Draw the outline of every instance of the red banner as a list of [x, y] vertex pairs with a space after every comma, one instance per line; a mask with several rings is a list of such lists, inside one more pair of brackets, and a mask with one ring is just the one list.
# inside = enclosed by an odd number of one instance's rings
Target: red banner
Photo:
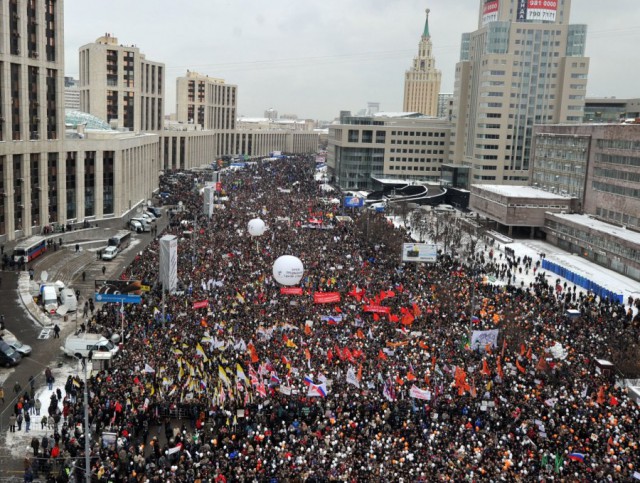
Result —
[[318, 304], [325, 303], [331, 303], [340, 302], [340, 296], [339, 292], [314, 292], [314, 303]]
[[282, 294], [291, 295], [302, 295], [304, 290], [300, 287], [281, 287], [280, 289], [280, 293]]
[[193, 304], [193, 309], [196, 309], [208, 307], [209, 303], [208, 300], [203, 300], [205, 301], [201, 301], [195, 302]]
[[387, 307], [379, 305], [365, 305], [363, 308], [364, 312], [381, 313], [386, 314], [390, 313], [391, 309], [390, 307]]

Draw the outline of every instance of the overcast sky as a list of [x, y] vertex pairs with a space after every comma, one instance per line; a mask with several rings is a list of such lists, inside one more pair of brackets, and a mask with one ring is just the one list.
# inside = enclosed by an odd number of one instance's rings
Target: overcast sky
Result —
[[[442, 92], [452, 92], [461, 34], [477, 29], [479, 0], [326, 0], [319, 2], [304, 0], [83, 0], [66, 0], [65, 5], [65, 74], [78, 78], [78, 49], [107, 32], [118, 38], [119, 43], [138, 46], [147, 58], [166, 64], [166, 113], [175, 112], [175, 77], [185, 75], [187, 68], [238, 85], [238, 115], [261, 118], [266, 108], [274, 108], [281, 114], [295, 114], [302, 118], [332, 120], [342, 110], [359, 111], [370, 101], [379, 102], [383, 111], [401, 111], [404, 72], [411, 64], [423, 29], [425, 8], [431, 8], [430, 27], [437, 67], [442, 71]], [[640, 97], [640, 66], [636, 47], [640, 42], [640, 0], [573, 0], [571, 22], [588, 24], [587, 54], [591, 59], [588, 96]]]

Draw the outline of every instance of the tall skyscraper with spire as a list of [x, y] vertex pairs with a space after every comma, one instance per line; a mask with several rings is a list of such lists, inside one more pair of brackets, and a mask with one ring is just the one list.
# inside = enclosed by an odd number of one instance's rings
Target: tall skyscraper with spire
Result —
[[419, 42], [418, 55], [414, 58], [412, 67], [406, 71], [405, 76], [403, 110], [406, 112], [418, 112], [430, 116], [437, 116], [438, 112], [438, 98], [441, 82], [441, 72], [435, 68], [435, 61], [432, 51], [432, 43], [429, 28], [429, 14], [430, 10], [426, 8], [426, 18], [423, 33]]
[[471, 183], [510, 184], [529, 185], [532, 132], [534, 124], [581, 123], [584, 107], [589, 61], [584, 55], [586, 39], [586, 25], [569, 25], [571, 0], [479, 0], [478, 28], [473, 32], [463, 34], [459, 62], [456, 67], [452, 116], [455, 132], [455, 147], [451, 159], [472, 168]]

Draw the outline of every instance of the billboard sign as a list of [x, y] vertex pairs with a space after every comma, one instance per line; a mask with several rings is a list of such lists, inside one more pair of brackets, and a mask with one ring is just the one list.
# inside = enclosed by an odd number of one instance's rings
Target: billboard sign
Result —
[[538, 21], [555, 22], [557, 16], [558, 0], [518, 0], [518, 4], [517, 21]]
[[364, 199], [360, 197], [346, 196], [344, 202], [344, 206], [347, 207], [353, 208], [360, 207], [364, 206]]
[[435, 244], [417, 243], [404, 243], [402, 251], [402, 262], [427, 262], [432, 263], [436, 261], [437, 257], [437, 248]]
[[141, 298], [139, 295], [117, 294], [105, 294], [95, 293], [95, 301], [103, 303], [124, 303], [137, 304], [141, 303]]
[[499, 6], [499, 0], [485, 0], [482, 13], [482, 24], [483, 26], [487, 24], [498, 20]]

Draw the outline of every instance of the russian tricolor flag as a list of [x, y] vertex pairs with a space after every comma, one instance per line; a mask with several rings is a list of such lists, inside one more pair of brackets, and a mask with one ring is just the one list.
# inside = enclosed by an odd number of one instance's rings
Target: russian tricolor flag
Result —
[[303, 381], [303, 382], [306, 386], [310, 386], [313, 385], [313, 380], [311, 376], [310, 375], [306, 375]]
[[585, 462], [584, 461], [585, 455], [581, 453], [573, 452], [568, 455], [568, 458], [573, 461]]

